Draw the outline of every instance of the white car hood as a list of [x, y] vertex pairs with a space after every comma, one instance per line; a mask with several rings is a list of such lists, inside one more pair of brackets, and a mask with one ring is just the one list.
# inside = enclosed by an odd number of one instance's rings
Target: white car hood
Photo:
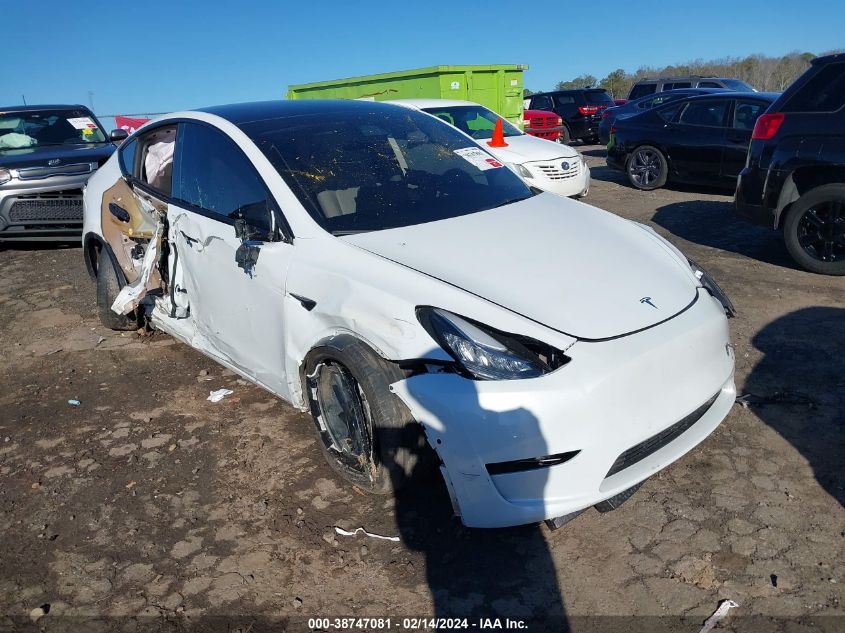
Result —
[[[527, 200], [491, 210], [425, 224], [341, 237], [348, 243], [441, 280], [465, 290], [544, 325], [577, 338], [597, 340], [631, 333], [667, 320], [689, 306], [697, 296], [696, 282], [687, 264], [657, 236], [628, 221], [588, 205], [549, 194], [540, 194]], [[484, 314], [463, 315], [484, 322]]]
[[566, 158], [570, 159], [579, 156], [575, 150], [569, 146], [527, 135], [504, 137], [508, 147], [490, 147], [487, 140], [477, 140], [479, 144], [498, 159], [503, 162], [521, 164], [526, 162], [541, 161], [547, 161]]

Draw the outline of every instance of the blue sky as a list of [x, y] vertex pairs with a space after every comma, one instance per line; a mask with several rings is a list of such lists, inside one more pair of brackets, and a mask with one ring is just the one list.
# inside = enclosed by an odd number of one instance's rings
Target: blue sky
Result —
[[701, 0], [695, 3], [598, 0], [565, 3], [552, 0], [449, 2], [337, 2], [333, 0], [269, 2], [234, 1], [117, 3], [40, 0], [33, 4], [19, 4], [5, 22], [0, 106], [18, 104], [24, 94], [28, 103], [88, 103], [91, 90], [97, 114], [173, 111], [222, 103], [281, 98], [289, 84], [443, 64], [527, 63], [525, 86], [535, 90], [551, 88], [557, 81], [588, 73], [600, 78], [619, 67], [632, 71], [641, 66], [758, 53], [778, 55], [794, 50], [818, 52], [844, 46], [845, 2], [825, 0], [803, 3], [783, 0], [747, 1]]

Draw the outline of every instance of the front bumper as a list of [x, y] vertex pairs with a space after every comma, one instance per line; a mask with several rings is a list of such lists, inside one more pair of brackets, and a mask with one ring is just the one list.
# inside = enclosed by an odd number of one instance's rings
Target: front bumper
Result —
[[0, 187], [0, 241], [11, 240], [62, 240], [70, 238], [77, 238], [81, 235], [83, 216], [82, 190], [91, 174], [53, 177], [38, 180], [21, 181], [14, 179]]
[[[567, 197], [585, 195], [589, 189], [591, 180], [590, 170], [585, 161], [580, 157], [568, 159], [561, 158], [550, 161], [540, 161], [522, 164], [532, 174], [531, 178], [524, 177], [525, 182], [539, 189]], [[567, 169], [562, 167], [564, 163], [570, 165]]]
[[559, 138], [564, 127], [562, 126], [548, 127], [534, 127], [526, 126], [524, 130], [526, 134], [552, 141], [555, 141]]
[[[682, 314], [643, 332], [603, 342], [577, 342], [567, 353], [572, 360], [560, 369], [539, 379], [504, 381], [472, 381], [455, 374], [423, 374], [395, 383], [392, 388], [421, 424], [443, 464], [443, 473], [457, 512], [468, 527], [500, 527], [537, 522], [582, 510], [625, 491], [684, 455], [711, 433], [728, 413], [735, 399], [733, 354], [723, 307], [704, 290], [700, 290], [698, 300]], [[558, 464], [509, 472], [502, 464], [566, 454], [576, 454]], [[617, 461], [625, 456], [624, 468], [619, 469]]]

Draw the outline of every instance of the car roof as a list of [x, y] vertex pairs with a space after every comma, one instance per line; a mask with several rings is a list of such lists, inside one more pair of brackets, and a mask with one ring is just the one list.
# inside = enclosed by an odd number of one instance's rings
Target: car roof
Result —
[[444, 99], [398, 99], [394, 100], [384, 101], [388, 103], [408, 106], [412, 106], [421, 109], [441, 107], [479, 106], [480, 104], [471, 101]]
[[833, 54], [817, 57], [811, 60], [811, 63], [815, 65], [840, 62], [845, 62], [845, 53], [835, 53]]
[[[781, 93], [775, 92], [733, 91], [729, 90], [719, 90], [719, 91], [712, 93], [696, 95], [689, 97], [688, 100], [705, 100], [714, 96], [736, 98], [740, 97], [751, 98], [758, 98], [762, 100], [772, 102], [779, 97]], [[678, 103], [678, 101], [674, 101], [671, 103]]]
[[603, 88], [577, 88], [575, 89], [555, 90], [535, 93], [529, 96], [529, 98], [535, 96], [540, 96], [558, 94], [564, 93], [585, 92], [607, 92], [607, 90]]
[[229, 104], [200, 108], [195, 111], [216, 115], [236, 125], [240, 125], [256, 121], [268, 119], [288, 118], [298, 116], [312, 114], [347, 112], [381, 110], [392, 110], [400, 106], [383, 102], [364, 100], [340, 99], [295, 99]]
[[44, 105], [28, 105], [6, 106], [0, 106], [0, 113], [21, 112], [48, 110], [77, 109], [83, 109], [87, 111], [90, 111], [88, 107], [80, 104], [46, 104]]
[[672, 81], [694, 79], [714, 79], [718, 80], [733, 79], [728, 77], [720, 77], [713, 75], [679, 75], [675, 76], [670, 76], [648, 77], [640, 79], [636, 83], [667, 81]]

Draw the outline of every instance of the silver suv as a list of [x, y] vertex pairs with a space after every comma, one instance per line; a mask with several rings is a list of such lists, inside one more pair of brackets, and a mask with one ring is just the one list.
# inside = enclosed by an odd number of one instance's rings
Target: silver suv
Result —
[[690, 88], [723, 88], [736, 91], [747, 92], [752, 92], [756, 91], [752, 86], [738, 79], [696, 75], [652, 78], [645, 78], [640, 80], [633, 85], [628, 96], [628, 100], [632, 100], [658, 92]]
[[82, 189], [93, 172], [108, 159], [115, 149], [114, 142], [126, 137], [125, 130], [115, 130], [109, 136], [91, 111], [78, 105], [0, 107], [0, 241], [15, 240], [62, 240], [79, 236], [82, 228]]

